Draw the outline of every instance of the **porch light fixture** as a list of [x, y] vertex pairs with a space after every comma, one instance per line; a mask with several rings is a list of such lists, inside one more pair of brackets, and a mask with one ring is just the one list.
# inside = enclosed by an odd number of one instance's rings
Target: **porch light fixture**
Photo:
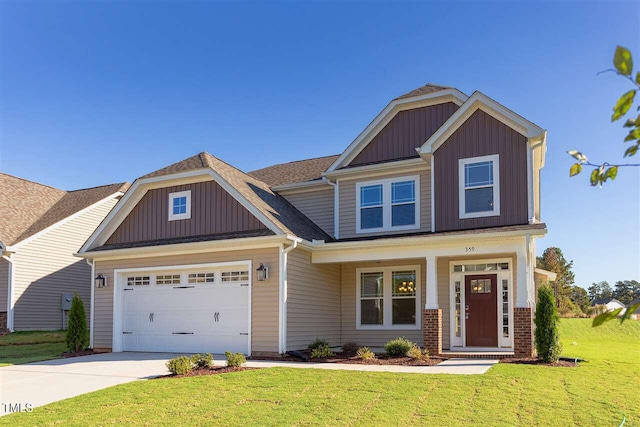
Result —
[[268, 267], [266, 267], [261, 262], [259, 266], [256, 270], [256, 275], [257, 281], [264, 281], [269, 278], [268, 277]]
[[95, 287], [98, 288], [102, 288], [106, 287], [107, 283], [106, 278], [102, 274], [98, 274], [94, 281], [95, 283]]

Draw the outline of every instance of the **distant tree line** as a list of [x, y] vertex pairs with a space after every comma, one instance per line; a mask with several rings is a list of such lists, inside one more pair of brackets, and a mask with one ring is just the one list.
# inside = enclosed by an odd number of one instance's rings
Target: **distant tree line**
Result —
[[588, 289], [588, 295], [591, 301], [598, 299], [609, 298], [614, 298], [616, 299], [625, 305], [629, 305], [632, 302], [640, 299], [640, 282], [633, 280], [625, 280], [623, 281], [617, 281], [612, 289], [611, 285], [606, 281], [602, 281], [598, 283], [593, 283]]

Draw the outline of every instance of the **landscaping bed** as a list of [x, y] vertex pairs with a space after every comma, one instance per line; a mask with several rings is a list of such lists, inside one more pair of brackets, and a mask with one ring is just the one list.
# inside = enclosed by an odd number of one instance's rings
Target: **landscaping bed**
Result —
[[[418, 360], [406, 356], [400, 357], [389, 357], [385, 355], [376, 355], [376, 358], [367, 360], [359, 358], [353, 354], [335, 353], [334, 356], [323, 358], [310, 358], [309, 363], [338, 363], [351, 364], [374, 365], [390, 365], [413, 366], [434, 366], [447, 359], [433, 357], [433, 358]], [[301, 362], [301, 359], [290, 355], [283, 355], [279, 357], [254, 356], [247, 360], [265, 360], [274, 361], [297, 362]], [[308, 356], [308, 352], [304, 353]]]
[[500, 363], [511, 363], [516, 364], [535, 365], [539, 366], [562, 367], [578, 367], [578, 364], [574, 361], [563, 360], [559, 360], [555, 362], [545, 362], [538, 358], [532, 357], [530, 358], [504, 358], [500, 360]]
[[176, 378], [189, 377], [209, 375], [214, 375], [251, 370], [259, 369], [261, 368], [241, 367], [214, 366], [207, 368], [197, 368], [188, 373], [182, 374], [172, 374], [164, 376], [159, 377], [156, 379], [163, 379]]

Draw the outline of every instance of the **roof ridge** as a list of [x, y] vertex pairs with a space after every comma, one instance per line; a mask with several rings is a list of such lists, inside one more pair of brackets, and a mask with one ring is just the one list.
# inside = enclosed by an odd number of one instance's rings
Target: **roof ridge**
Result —
[[264, 169], [276, 166], [289, 164], [303, 162], [314, 160], [322, 159], [332, 157], [336, 157], [341, 155], [339, 154], [335, 154], [331, 155], [321, 156], [316, 157], [303, 159], [295, 160], [287, 162], [273, 164], [256, 170]]
[[123, 181], [125, 182], [120, 182], [102, 185], [84, 188], [83, 188], [72, 190], [67, 191], [67, 193], [71, 193], [81, 191], [91, 190], [96, 189], [108, 187], [112, 186], [116, 186], [116, 185], [121, 187], [126, 184], [128, 184], [128, 181]]
[[38, 185], [44, 187], [67, 193], [68, 191], [64, 190], [45, 184], [40, 183], [35, 181], [23, 178], [17, 176], [2, 172], [0, 172], [0, 174], [13, 178], [23, 181]]

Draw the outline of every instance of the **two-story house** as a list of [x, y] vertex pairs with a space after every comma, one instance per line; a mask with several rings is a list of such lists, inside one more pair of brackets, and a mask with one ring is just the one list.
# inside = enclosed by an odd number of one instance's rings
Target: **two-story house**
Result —
[[204, 152], [139, 178], [78, 253], [92, 262], [95, 282], [91, 328], [91, 346], [119, 351], [221, 352], [228, 350], [252, 354], [275, 354], [305, 348], [315, 337], [326, 338], [333, 347], [349, 341], [376, 348], [395, 337], [404, 336], [429, 349], [432, 354], [503, 353], [529, 357], [533, 352], [535, 241], [547, 232], [540, 218], [540, 171], [545, 161], [546, 131], [479, 92], [468, 96], [454, 88], [426, 85], [393, 100], [340, 155], [292, 162], [245, 173]]

